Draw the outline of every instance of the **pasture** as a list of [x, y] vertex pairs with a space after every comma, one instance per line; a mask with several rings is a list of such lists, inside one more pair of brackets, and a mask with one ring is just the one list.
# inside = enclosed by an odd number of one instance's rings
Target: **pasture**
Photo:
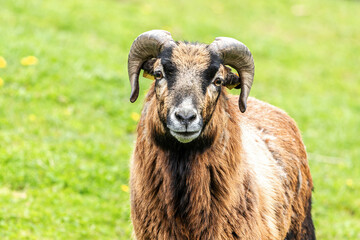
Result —
[[149, 1], [139, 0], [66, 0], [60, 1], [20, 0], [4, 1], [0, 5], [0, 239], [130, 239], [132, 232], [129, 201], [129, 161], [133, 148], [136, 126], [145, 94], [152, 81], [141, 77], [140, 96], [135, 104], [129, 103], [130, 87], [127, 75], [127, 55], [132, 42], [140, 33], [153, 29], [164, 29], [170, 31], [174, 39], [210, 43], [218, 36], [233, 37], [245, 43], [252, 51], [255, 62], [255, 80], [250, 95], [282, 108], [294, 118], [301, 130], [308, 153], [315, 189], [313, 196], [313, 215], [318, 239], [360, 239], [360, 57], [360, 1], [351, 0], [256, 1], [204, 0], [171, 2], [162, 0]]

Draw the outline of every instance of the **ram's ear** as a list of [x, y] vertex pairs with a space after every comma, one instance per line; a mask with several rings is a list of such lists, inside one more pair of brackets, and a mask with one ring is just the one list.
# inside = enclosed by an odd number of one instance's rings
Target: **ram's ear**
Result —
[[152, 58], [148, 60], [144, 62], [144, 63], [141, 68], [144, 70], [143, 77], [153, 80], [154, 80], [154, 65], [157, 59], [156, 58]]
[[224, 72], [225, 72], [224, 82], [224, 86], [231, 90], [231, 89], [235, 88], [237, 89], [241, 88], [240, 83], [241, 85], [241, 80], [238, 75], [238, 74], [232, 72], [231, 68], [224, 66], [225, 68]]

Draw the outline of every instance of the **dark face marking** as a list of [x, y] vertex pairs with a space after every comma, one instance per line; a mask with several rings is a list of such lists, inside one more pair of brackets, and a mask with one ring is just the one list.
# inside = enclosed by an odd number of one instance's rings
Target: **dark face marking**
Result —
[[[219, 70], [221, 61], [220, 57], [216, 54], [212, 52], [210, 52], [210, 64], [208, 68], [204, 71], [202, 75], [203, 75], [202, 88], [203, 94], [205, 94], [208, 86], [212, 83], [212, 81], [215, 75]], [[219, 89], [220, 91], [220, 88]]]
[[165, 50], [160, 53], [159, 57], [161, 60], [161, 64], [163, 67], [164, 73], [166, 77], [167, 84], [167, 88], [170, 89], [171, 89], [175, 82], [176, 72], [177, 74], [177, 69], [175, 65], [172, 61], [171, 59], [173, 50], [173, 48], [166, 48]]

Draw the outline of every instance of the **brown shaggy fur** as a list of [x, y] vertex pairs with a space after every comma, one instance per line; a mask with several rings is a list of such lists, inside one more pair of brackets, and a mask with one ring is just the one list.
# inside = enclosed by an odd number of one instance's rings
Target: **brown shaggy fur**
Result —
[[[132, 160], [131, 177], [131, 212], [135, 238], [141, 240], [152, 239], [165, 240], [229, 240], [233, 239], [258, 240], [294, 239], [296, 240], [315, 239], [313, 223], [311, 217], [311, 200], [312, 182], [304, 146], [298, 129], [294, 121], [282, 110], [253, 98], [248, 99], [248, 107], [245, 113], [240, 112], [238, 106], [238, 96], [228, 95], [223, 87], [213, 85], [214, 81], [219, 77], [225, 80], [224, 85], [238, 82], [238, 78], [226, 67], [218, 62], [215, 75], [207, 74], [217, 61], [205, 44], [188, 44], [179, 42], [173, 49], [166, 49], [158, 59], [153, 59], [142, 66], [149, 72], [161, 71], [165, 75], [153, 84], [147, 95], [137, 131], [138, 135]], [[167, 126], [168, 113], [185, 98], [193, 100], [204, 124], [200, 136], [189, 143], [180, 143], [170, 135]], [[163, 70], [171, 64], [176, 71]]]
[[282, 110], [253, 98], [249, 98], [247, 111], [242, 114], [237, 107], [238, 96], [230, 96], [222, 89], [215, 109], [210, 120], [203, 130], [202, 137], [208, 141], [193, 144], [198, 148], [186, 147], [167, 148], [158, 143], [157, 138], [165, 133], [165, 128], [160, 122], [155, 91], [153, 85], [147, 96], [137, 130], [138, 136], [132, 160], [131, 177], [131, 213], [136, 239], [156, 239], [163, 240], [176, 239], [201, 240], [258, 239], [266, 240], [283, 239], [314, 239], [310, 210], [311, 206], [311, 192], [313, 187], [305, 150], [299, 131], [294, 121]]

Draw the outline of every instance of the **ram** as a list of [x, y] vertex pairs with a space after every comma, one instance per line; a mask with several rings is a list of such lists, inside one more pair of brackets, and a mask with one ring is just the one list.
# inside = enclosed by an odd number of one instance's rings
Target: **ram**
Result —
[[[248, 98], [254, 75], [254, 64], [252, 55], [245, 45], [232, 38], [216, 38], [214, 42], [208, 45], [199, 43], [175, 42], [167, 31], [153, 30], [142, 34], [134, 41], [131, 47], [128, 60], [128, 69], [131, 86], [131, 102], [136, 101], [139, 93], [139, 74], [142, 69], [156, 78], [147, 94], [137, 129], [137, 139], [132, 159], [130, 183], [131, 187], [131, 215], [134, 228], [134, 234], [137, 239], [159, 239], [218, 240], [241, 239], [255, 240], [262, 239], [316, 239], [311, 214], [311, 197], [313, 185], [306, 154], [299, 130], [295, 123], [284, 111], [254, 98]], [[240, 98], [230, 95], [226, 92], [226, 88], [241, 88]], [[236, 70], [238, 74], [233, 73], [229, 66]]]

